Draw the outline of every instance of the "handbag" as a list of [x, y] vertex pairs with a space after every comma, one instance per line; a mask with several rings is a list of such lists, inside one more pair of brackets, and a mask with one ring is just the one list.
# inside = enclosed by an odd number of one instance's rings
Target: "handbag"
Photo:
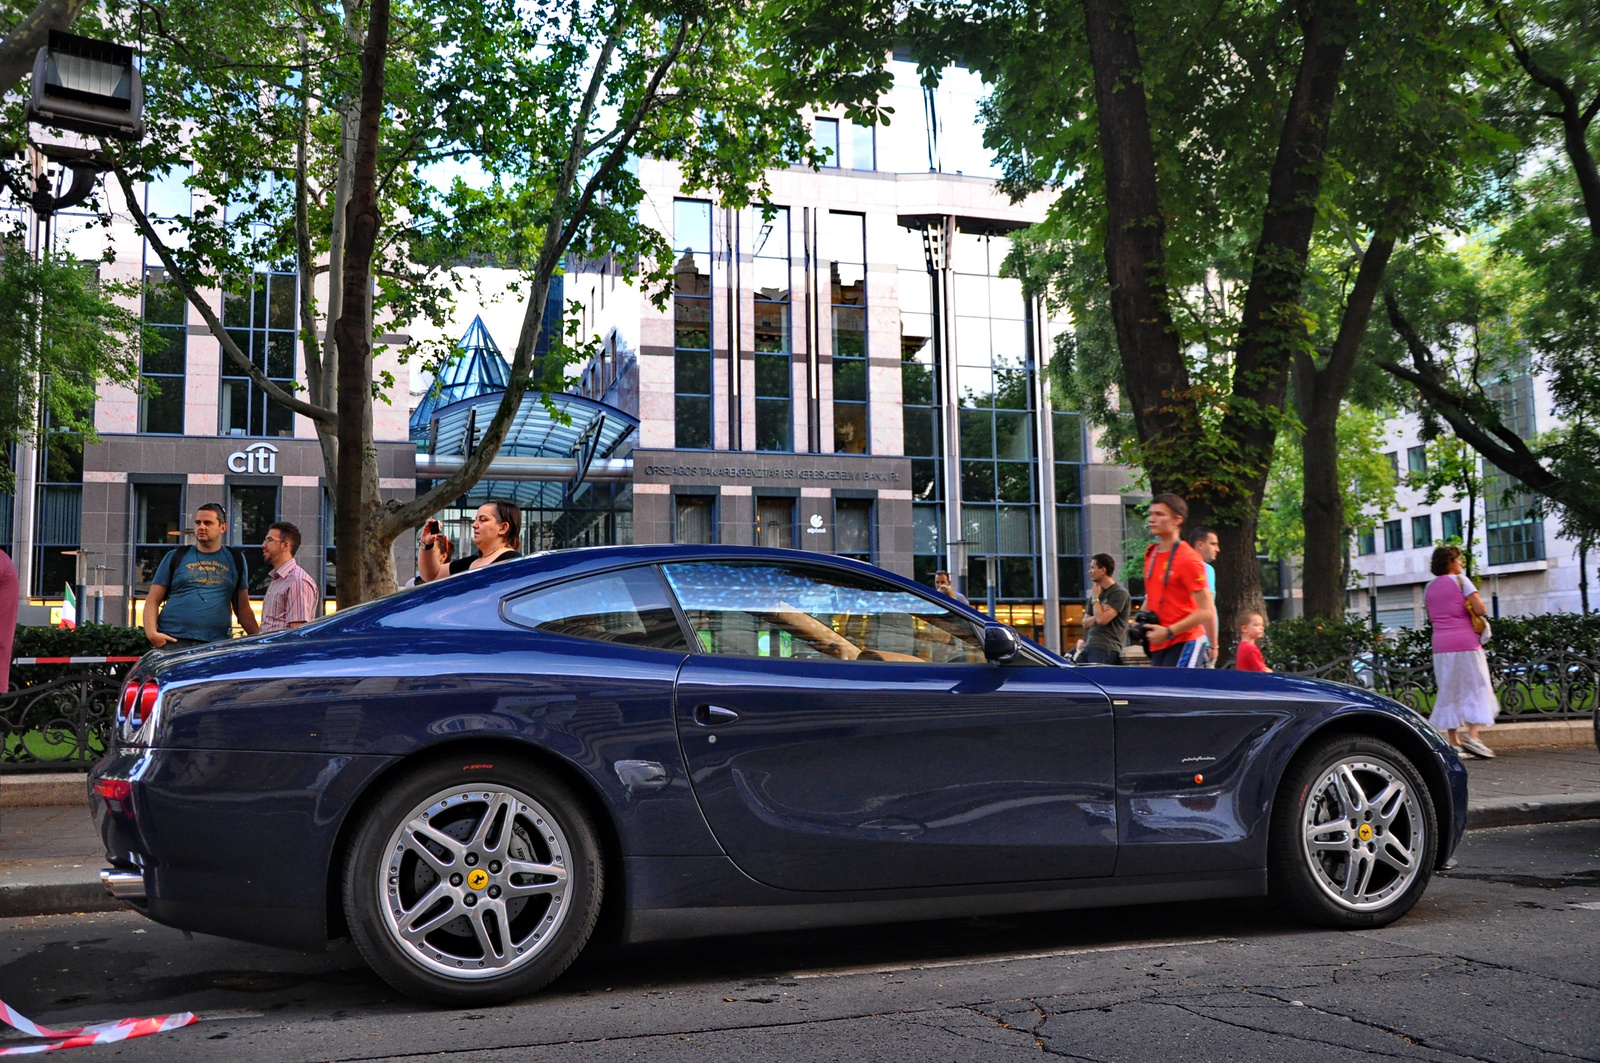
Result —
[[1456, 580], [1459, 589], [1463, 594], [1463, 606], [1473, 629], [1481, 645], [1486, 645], [1492, 636], [1492, 631], [1488, 619], [1473, 612], [1468, 601], [1463, 579], [1457, 575]]

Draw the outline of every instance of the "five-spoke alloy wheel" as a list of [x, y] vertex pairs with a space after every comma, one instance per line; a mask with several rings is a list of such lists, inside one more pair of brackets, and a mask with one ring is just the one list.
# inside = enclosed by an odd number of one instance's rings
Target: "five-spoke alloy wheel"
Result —
[[1369, 737], [1346, 735], [1325, 740], [1302, 752], [1286, 774], [1273, 819], [1270, 882], [1273, 893], [1305, 917], [1327, 925], [1356, 928], [1382, 926], [1408, 912], [1428, 884], [1437, 848], [1436, 818], [1430, 794], [1411, 762], [1393, 746]]
[[403, 778], [372, 806], [353, 838], [344, 881], [345, 907], [352, 934], [365, 957], [386, 980], [405, 993], [448, 1004], [485, 1004], [531, 994], [561, 973], [584, 947], [598, 915], [602, 883], [600, 850], [592, 827], [569, 788], [542, 769], [517, 762], [471, 763], [452, 760], [431, 765]]

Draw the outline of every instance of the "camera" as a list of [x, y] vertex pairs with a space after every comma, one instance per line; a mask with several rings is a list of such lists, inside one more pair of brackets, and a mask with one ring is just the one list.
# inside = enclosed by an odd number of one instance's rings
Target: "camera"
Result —
[[1160, 620], [1157, 614], [1153, 611], [1146, 609], [1135, 614], [1130, 623], [1128, 629], [1129, 641], [1140, 643], [1148, 653], [1150, 649], [1148, 629], [1153, 626], [1160, 626]]

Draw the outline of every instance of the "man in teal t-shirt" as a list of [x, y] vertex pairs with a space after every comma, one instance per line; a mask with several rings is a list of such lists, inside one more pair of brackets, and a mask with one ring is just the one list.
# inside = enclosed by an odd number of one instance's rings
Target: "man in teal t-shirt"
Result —
[[178, 547], [164, 557], [153, 576], [143, 615], [145, 632], [152, 647], [175, 649], [228, 639], [231, 632], [232, 616], [236, 614], [243, 629], [250, 634], [258, 633], [259, 625], [249, 602], [248, 573], [242, 553], [222, 545], [227, 522], [221, 505], [206, 503], [195, 513], [195, 545]]

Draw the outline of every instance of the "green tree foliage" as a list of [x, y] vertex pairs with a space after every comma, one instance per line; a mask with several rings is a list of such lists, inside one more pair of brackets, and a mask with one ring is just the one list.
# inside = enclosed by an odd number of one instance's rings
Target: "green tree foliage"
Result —
[[[1563, 534], [1584, 546], [1600, 534], [1600, 424], [1600, 370], [1595, 357], [1600, 338], [1600, 176], [1592, 145], [1592, 125], [1600, 109], [1600, 20], [1587, 0], [1523, 0], [1488, 5], [1493, 25], [1502, 38], [1498, 61], [1484, 65], [1483, 90], [1490, 112], [1512, 144], [1491, 167], [1493, 193], [1476, 201], [1478, 239], [1463, 250], [1424, 246], [1407, 264], [1385, 302], [1391, 337], [1383, 358], [1385, 368], [1414, 389], [1423, 412], [1447, 426], [1492, 464], [1543, 497], [1561, 517]], [[1526, 373], [1537, 374], [1547, 387], [1561, 426], [1542, 425], [1530, 433], [1493, 385]]]
[[[1385, 413], [1346, 403], [1339, 414], [1337, 430], [1338, 467], [1341, 478], [1339, 486], [1345, 523], [1337, 532], [1346, 544], [1357, 530], [1372, 527], [1394, 508], [1397, 482], [1392, 467], [1383, 450]], [[1302, 438], [1291, 430], [1280, 434], [1264, 497], [1259, 534], [1262, 547], [1276, 561], [1304, 557], [1305, 538]], [[1348, 587], [1348, 574], [1341, 564], [1339, 586]]]
[[95, 439], [92, 414], [99, 382], [135, 387], [138, 383], [140, 320], [117, 303], [135, 293], [126, 286], [98, 281], [96, 266], [51, 256], [35, 259], [16, 234], [0, 234], [0, 492], [12, 491], [16, 472], [4, 458], [10, 446], [23, 442], [35, 442], [46, 424], [52, 432], [52, 450], [73, 449]]
[[[1048, 218], [1021, 242], [1022, 274], [1073, 310], [1079, 329], [1055, 354], [1056, 383], [1111, 432], [1119, 454], [1144, 466], [1154, 488], [1187, 495], [1196, 518], [1220, 526], [1219, 591], [1225, 614], [1260, 598], [1255, 525], [1278, 432], [1293, 421], [1286, 408], [1291, 365], [1303, 358], [1315, 371], [1333, 352], [1319, 347], [1312, 248], [1361, 246], [1379, 274], [1388, 250], [1370, 246], [1433, 218], [1453, 193], [1461, 161], [1484, 142], [1468, 72], [1492, 44], [1484, 25], [1459, 7], [1437, 3], [1194, 4], [1113, 0], [1055, 3], [996, 0], [932, 8], [911, 32], [930, 65], [959, 56], [995, 86], [986, 106], [986, 143], [999, 153], [1013, 195], [1049, 188], [1057, 194]], [[1326, 331], [1356, 348], [1378, 285], [1371, 279], [1332, 311]], [[1333, 414], [1348, 381], [1329, 380]]]
[[[761, 201], [767, 169], [813, 157], [801, 108], [843, 103], [864, 120], [877, 116], [874, 100], [888, 87], [884, 48], [893, 22], [880, 13], [806, 4], [716, 2], [664, 8], [622, 0], [592, 4], [408, 0], [322, 7], [229, 0], [157, 0], [142, 7], [151, 34], [147, 81], [151, 134], [144, 145], [121, 150], [119, 176], [143, 229], [235, 365], [249, 365], [199, 292], [269, 263], [292, 261], [299, 272], [304, 393], [291, 393], [252, 368], [257, 385], [318, 427], [339, 541], [359, 544], [338, 554], [340, 599], [345, 605], [393, 588], [393, 540], [476, 484], [493, 460], [526, 393], [561, 389], [563, 364], [584, 353], [563, 342], [538, 365], [532, 357], [551, 281], [567, 256], [611, 260], [666, 298], [670, 258], [666, 236], [639, 222], [642, 194], [633, 161], [645, 157], [678, 163], [686, 191], [707, 190], [728, 205]], [[516, 269], [527, 310], [511, 361], [511, 386], [465, 467], [411, 503], [380, 499], [368, 395], [383, 397], [394, 382], [372, 376], [371, 335], [445, 317], [462, 281], [460, 267], [482, 263]], [[176, 223], [147, 218], [138, 209], [135, 182], [192, 162], [196, 210]], [[437, 177], [447, 166], [465, 175], [446, 186]], [[325, 270], [330, 280], [321, 298], [315, 278]]]

